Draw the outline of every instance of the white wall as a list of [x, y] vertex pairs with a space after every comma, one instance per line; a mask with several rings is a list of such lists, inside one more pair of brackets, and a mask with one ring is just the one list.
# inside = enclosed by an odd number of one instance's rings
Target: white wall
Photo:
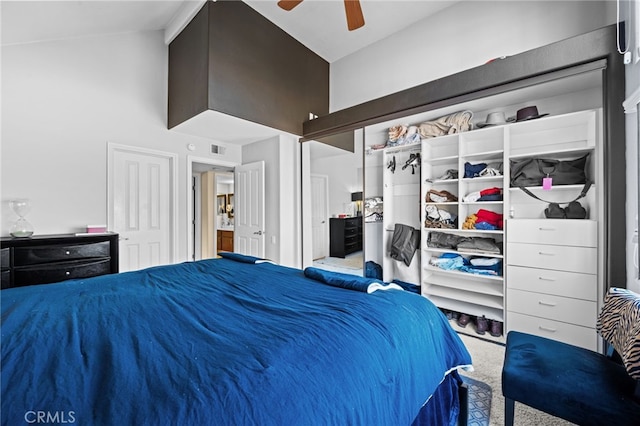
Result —
[[540, 1], [536, 2], [518, 1], [462, 1], [385, 39], [331, 64], [330, 71], [330, 110], [335, 111], [481, 65], [492, 58], [519, 53], [611, 24], [615, 15], [615, 1]]
[[[2, 96], [1, 197], [2, 201], [1, 234], [7, 236], [15, 217], [8, 207], [8, 200], [19, 197], [31, 198], [33, 206], [28, 218], [38, 234], [54, 234], [81, 231], [86, 224], [107, 223], [107, 142], [155, 149], [178, 154], [178, 260], [185, 260], [187, 255], [187, 184], [186, 156], [213, 157], [208, 152], [211, 140], [166, 130], [167, 101], [167, 62], [168, 50], [161, 31], [154, 31], [7, 46], [2, 46]], [[240, 147], [219, 143], [227, 148], [225, 156], [215, 156], [220, 160], [241, 163]], [[196, 145], [195, 151], [188, 151], [186, 147], [190, 142]]]

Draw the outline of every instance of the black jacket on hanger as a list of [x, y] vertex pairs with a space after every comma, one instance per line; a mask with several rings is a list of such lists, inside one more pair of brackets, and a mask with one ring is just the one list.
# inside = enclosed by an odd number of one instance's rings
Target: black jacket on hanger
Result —
[[402, 224], [395, 224], [390, 251], [390, 255], [392, 259], [404, 262], [406, 266], [409, 266], [416, 251], [420, 243], [420, 231], [410, 226]]

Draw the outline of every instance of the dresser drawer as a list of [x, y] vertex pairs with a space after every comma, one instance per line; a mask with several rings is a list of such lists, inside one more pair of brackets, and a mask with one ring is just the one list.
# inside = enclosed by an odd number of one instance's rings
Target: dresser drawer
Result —
[[507, 222], [507, 233], [509, 242], [515, 242], [537, 244], [562, 245], [585, 247], [597, 247], [597, 222], [592, 220], [562, 219], [509, 219]]
[[52, 283], [75, 278], [86, 278], [111, 273], [111, 258], [88, 260], [82, 260], [67, 262], [50, 263], [45, 265], [22, 267], [16, 267], [14, 270], [14, 287], [38, 284]]
[[506, 325], [507, 323], [507, 332], [513, 330], [544, 337], [592, 350], [597, 352], [598, 344], [598, 337], [594, 328], [580, 326], [547, 319], [540, 318], [513, 312], [507, 312]]
[[108, 257], [110, 254], [110, 243], [107, 241], [94, 243], [71, 245], [59, 245], [24, 247], [18, 247], [14, 248], [14, 266], [20, 266], [31, 265], [76, 259], [91, 258]]
[[597, 288], [598, 288], [596, 275], [545, 269], [540, 269], [509, 265], [507, 268], [507, 284], [510, 289], [514, 289], [546, 294], [562, 296], [593, 301], [598, 301]]
[[10, 248], [4, 248], [0, 249], [0, 267], [2, 270], [10, 268]]
[[575, 272], [589, 274], [597, 274], [597, 249], [589, 247], [581, 247], [533, 244], [513, 243], [509, 243], [507, 250], [508, 255], [507, 260], [508, 265], [512, 265]]
[[596, 324], [597, 314], [597, 303], [593, 301], [588, 301], [552, 295], [519, 290], [507, 288], [507, 311], [514, 312], [569, 323], [586, 327], [594, 328]]
[[9, 288], [11, 285], [11, 271], [9, 270], [3, 270], [0, 274], [0, 279], [1, 289]]

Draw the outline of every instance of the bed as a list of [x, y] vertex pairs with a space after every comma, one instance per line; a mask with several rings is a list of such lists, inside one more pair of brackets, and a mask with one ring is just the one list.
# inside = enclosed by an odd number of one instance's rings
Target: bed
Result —
[[471, 367], [470, 355], [441, 312], [426, 298], [374, 280], [308, 268], [302, 271], [248, 256], [226, 253], [220, 258], [151, 268], [139, 271], [3, 290], [1, 294], [2, 318], [1, 416], [3, 425], [33, 423], [41, 419], [77, 424], [230, 425], [365, 424], [370, 425], [455, 424], [460, 408], [458, 401], [459, 369]]

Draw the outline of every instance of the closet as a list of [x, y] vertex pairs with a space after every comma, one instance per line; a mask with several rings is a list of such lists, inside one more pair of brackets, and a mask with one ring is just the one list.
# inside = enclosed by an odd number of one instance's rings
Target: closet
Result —
[[[593, 349], [602, 349], [595, 331], [595, 318], [607, 286], [625, 281], [625, 223], [624, 118], [621, 105], [624, 94], [624, 68], [615, 50], [615, 26], [608, 27], [535, 49], [305, 122], [303, 140], [312, 140], [347, 129], [363, 128], [365, 197], [382, 195], [384, 207], [381, 230], [365, 226], [365, 260], [381, 259], [384, 281], [400, 280], [419, 285], [421, 294], [443, 309], [504, 322], [504, 336], [510, 329], [531, 332]], [[547, 157], [560, 160], [572, 159], [589, 153], [588, 172], [594, 184], [580, 201], [588, 213], [587, 219], [546, 219], [543, 212], [548, 203], [540, 201], [509, 185], [510, 161], [528, 157]], [[518, 109], [534, 105], [545, 117], [424, 139], [413, 145], [389, 146], [389, 129], [397, 125], [412, 126], [461, 111], [473, 111], [473, 124], [485, 121], [488, 113], [501, 112], [507, 117], [515, 116]], [[498, 250], [481, 255], [500, 267], [495, 275], [440, 268], [431, 260], [446, 255], [470, 258], [479, 255], [474, 249], [445, 248], [427, 244], [436, 233], [493, 240]], [[390, 257], [393, 232], [399, 223], [420, 231], [420, 243], [409, 267]], [[581, 191], [582, 185], [553, 186], [551, 191], [538, 187], [531, 192], [550, 202], [571, 200]], [[463, 226], [468, 218], [483, 209], [490, 217], [502, 217], [501, 227], [476, 229]], [[501, 173], [464, 178], [466, 164], [502, 164]], [[502, 198], [485, 201], [464, 198], [471, 193], [501, 187]], [[453, 221], [451, 228], [429, 223], [428, 211], [441, 211]], [[420, 166], [402, 169], [411, 155], [420, 153]], [[452, 195], [456, 198], [427, 199], [430, 189]], [[447, 177], [448, 170], [458, 169], [458, 177]], [[388, 167], [395, 156], [395, 173]], [[382, 243], [371, 244], [373, 233]]]
[[[596, 350], [598, 345], [594, 324], [600, 296], [604, 291], [604, 225], [602, 219], [605, 214], [601, 82], [598, 72], [588, 72], [562, 79], [433, 111], [402, 117], [365, 127], [365, 157], [381, 157], [384, 213], [382, 241], [377, 256], [383, 259], [383, 277], [385, 281], [399, 280], [420, 286], [420, 292], [442, 309], [504, 323], [503, 336], [510, 330], [519, 330], [547, 336]], [[510, 161], [532, 157], [568, 160], [589, 154], [587, 174], [594, 183], [580, 202], [588, 212], [587, 219], [546, 219], [543, 212], [548, 203], [535, 199], [510, 185]], [[546, 116], [528, 121], [516, 122], [430, 138], [422, 138], [419, 143], [374, 149], [384, 145], [390, 128], [401, 125], [411, 127], [457, 111], [472, 111], [474, 124], [483, 121], [489, 113], [499, 111], [510, 117], [526, 105], [536, 105]], [[420, 231], [420, 243], [410, 266], [391, 257], [391, 241], [397, 224], [408, 225]], [[537, 186], [529, 188], [534, 194], [550, 202], [570, 201], [580, 193], [583, 185], [554, 185], [550, 191]], [[438, 262], [458, 257], [468, 265], [472, 259], [495, 266], [488, 272], [464, 268], [441, 267]], [[499, 225], [491, 228], [470, 226], [471, 218], [481, 215], [499, 218]], [[440, 244], [439, 240], [450, 240], [479, 241], [486, 245], [479, 249], [472, 244], [459, 247]], [[472, 195], [491, 191], [500, 195], [485, 201]], [[486, 165], [488, 172], [466, 177], [467, 170], [479, 170], [479, 165]], [[365, 182], [369, 177], [380, 168], [365, 168]], [[448, 223], [434, 220], [434, 214], [451, 219]], [[420, 159], [419, 165], [406, 166], [418, 154]], [[576, 111], [576, 104], [586, 109]]]

